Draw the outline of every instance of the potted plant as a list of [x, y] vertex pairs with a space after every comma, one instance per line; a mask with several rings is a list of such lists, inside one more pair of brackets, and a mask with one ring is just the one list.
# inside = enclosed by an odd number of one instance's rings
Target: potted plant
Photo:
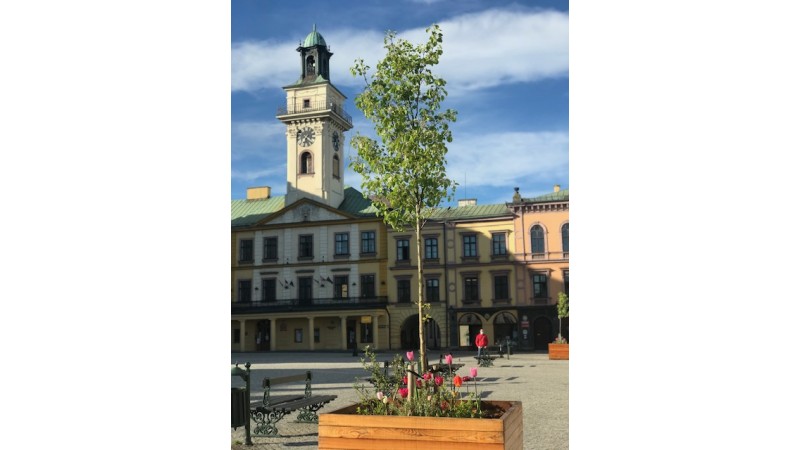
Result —
[[558, 293], [557, 313], [559, 320], [559, 331], [558, 335], [553, 343], [548, 344], [548, 351], [549, 359], [554, 360], [569, 360], [569, 345], [567, 341], [561, 334], [563, 318], [569, 317], [569, 300], [567, 295], [563, 292]]
[[469, 375], [460, 376], [452, 367], [452, 355], [445, 356], [445, 365], [437, 365], [436, 369], [420, 375], [416, 371], [414, 351], [407, 352], [408, 366], [404, 366], [402, 358], [397, 355], [392, 362], [390, 372], [386, 373], [376, 361], [374, 353], [367, 347], [362, 361], [371, 376], [368, 382], [360, 381], [355, 386], [361, 398], [360, 402], [319, 416], [319, 449], [342, 449], [435, 448], [446, 444], [455, 448], [482, 448], [523, 449], [522, 402], [482, 400], [478, 391], [477, 368], [471, 368]]

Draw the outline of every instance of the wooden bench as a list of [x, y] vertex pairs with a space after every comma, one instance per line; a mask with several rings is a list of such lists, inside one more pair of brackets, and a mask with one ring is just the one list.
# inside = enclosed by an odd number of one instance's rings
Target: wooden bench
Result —
[[[276, 425], [284, 416], [298, 410], [297, 422], [318, 423], [317, 411], [326, 404], [336, 399], [337, 395], [313, 395], [311, 385], [312, 376], [310, 370], [304, 373], [277, 377], [265, 377], [262, 382], [264, 392], [262, 401], [250, 402], [250, 413], [252, 418], [256, 423], [253, 433], [256, 436], [278, 436], [278, 431]], [[305, 382], [305, 389], [303, 394], [293, 394], [273, 395], [273, 387], [277, 385], [285, 385], [300, 382]]]

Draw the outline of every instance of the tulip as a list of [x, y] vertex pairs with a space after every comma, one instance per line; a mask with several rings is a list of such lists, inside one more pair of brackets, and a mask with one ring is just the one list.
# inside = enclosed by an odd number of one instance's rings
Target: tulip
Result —
[[408, 377], [406, 376], [405, 375], [402, 379], [402, 383], [403, 385], [407, 385], [408, 383]]
[[421, 379], [418, 379], [417, 377], [416, 381], [416, 385], [421, 388], [423, 384]]
[[406, 354], [407, 358], [409, 361], [413, 361], [414, 359], [414, 352], [412, 351], [408, 351]]
[[452, 365], [453, 359], [451, 354], [447, 354], [449, 355], [445, 355], [445, 363], [449, 365]]
[[437, 386], [441, 386], [443, 384], [444, 378], [440, 376], [436, 376], [434, 379], [434, 381]]
[[470, 375], [473, 379], [474, 378], [477, 376], [477, 368], [474, 367], [470, 369]]
[[453, 383], [455, 387], [459, 387], [462, 385], [463, 381], [462, 377], [461, 377], [458, 375], [456, 375], [453, 379]]
[[381, 392], [377, 392], [377, 399], [380, 401], [382, 401], [384, 397], [384, 394]]
[[382, 401], [384, 404], [388, 404], [389, 400], [389, 398], [388, 397], [384, 397], [382, 400]]
[[430, 380], [431, 379], [433, 375], [429, 372], [427, 372], [423, 374], [423, 379], [428, 380]]
[[405, 399], [408, 396], [409, 392], [408, 388], [403, 387], [398, 389], [398, 393], [400, 396], [400, 397]]

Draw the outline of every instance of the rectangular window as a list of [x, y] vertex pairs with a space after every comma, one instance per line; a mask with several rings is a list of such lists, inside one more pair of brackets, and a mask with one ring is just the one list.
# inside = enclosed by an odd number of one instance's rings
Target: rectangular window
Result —
[[241, 336], [240, 338], [241, 332], [241, 330], [239, 329], [236, 329], [232, 330], [232, 335], [233, 343], [236, 344], [240, 343], [241, 341]]
[[361, 253], [376, 253], [375, 233], [374, 231], [366, 231], [361, 233]]
[[335, 233], [335, 255], [349, 255], [349, 233]]
[[509, 299], [508, 276], [504, 275], [499, 275], [494, 277], [494, 299], [501, 300]]
[[346, 275], [338, 275], [334, 277], [334, 298], [338, 298], [340, 299], [348, 297], [348, 291], [349, 277]]
[[263, 261], [278, 260], [278, 237], [265, 237], [263, 240]]
[[397, 280], [397, 293], [398, 303], [410, 303], [411, 299], [411, 293], [410, 280], [406, 279], [402, 280]]
[[569, 295], [569, 271], [567, 270], [565, 271], [564, 272], [564, 282], [565, 294]]
[[239, 262], [253, 262], [253, 239], [241, 239], [239, 247]]
[[410, 261], [410, 255], [409, 240], [407, 239], [397, 239], [397, 261]]
[[464, 235], [462, 239], [463, 239], [463, 257], [478, 257], [477, 250], [477, 235]]
[[464, 302], [479, 302], [479, 291], [478, 278], [472, 276], [464, 278]]
[[492, 247], [493, 255], [507, 255], [506, 242], [506, 237], [505, 233], [493, 233], [492, 236]]
[[301, 328], [297, 328], [293, 331], [295, 331], [295, 337], [294, 342], [297, 343], [302, 343], [303, 341], [303, 329]]
[[272, 278], [268, 279], [262, 279], [261, 294], [261, 300], [265, 302], [274, 302], [276, 299], [276, 279]]
[[313, 258], [313, 235], [299, 235], [299, 247], [298, 258]]
[[534, 274], [532, 277], [534, 296], [534, 298], [548, 298], [547, 287], [547, 276], [543, 274]]
[[435, 278], [426, 279], [426, 300], [429, 302], [437, 302], [440, 300], [439, 293], [439, 279]]
[[252, 300], [251, 294], [252, 294], [252, 280], [238, 280], [238, 302], [251, 302]]
[[314, 328], [314, 342], [316, 343], [320, 343], [320, 329], [318, 328]]
[[432, 237], [434, 238], [425, 238], [425, 259], [438, 259], [438, 238]]
[[303, 99], [303, 108], [310, 108], [311, 104], [310, 103], [310, 99]]
[[312, 304], [313, 292], [312, 277], [298, 277], [298, 294], [300, 305], [305, 305], [307, 306]]
[[376, 294], [375, 293], [375, 275], [372, 274], [368, 275], [361, 275], [361, 297], [366, 298], [374, 298]]

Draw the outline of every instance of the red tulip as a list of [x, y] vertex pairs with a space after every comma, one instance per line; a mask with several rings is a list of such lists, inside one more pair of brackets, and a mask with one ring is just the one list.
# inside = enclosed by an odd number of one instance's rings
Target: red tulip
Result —
[[461, 376], [456, 375], [453, 379], [453, 383], [455, 387], [460, 387], [462, 384], [463, 380]]
[[404, 398], [408, 397], [409, 392], [407, 388], [399, 388], [398, 391], [398, 395], [399, 393], [400, 397], [406, 399]]

